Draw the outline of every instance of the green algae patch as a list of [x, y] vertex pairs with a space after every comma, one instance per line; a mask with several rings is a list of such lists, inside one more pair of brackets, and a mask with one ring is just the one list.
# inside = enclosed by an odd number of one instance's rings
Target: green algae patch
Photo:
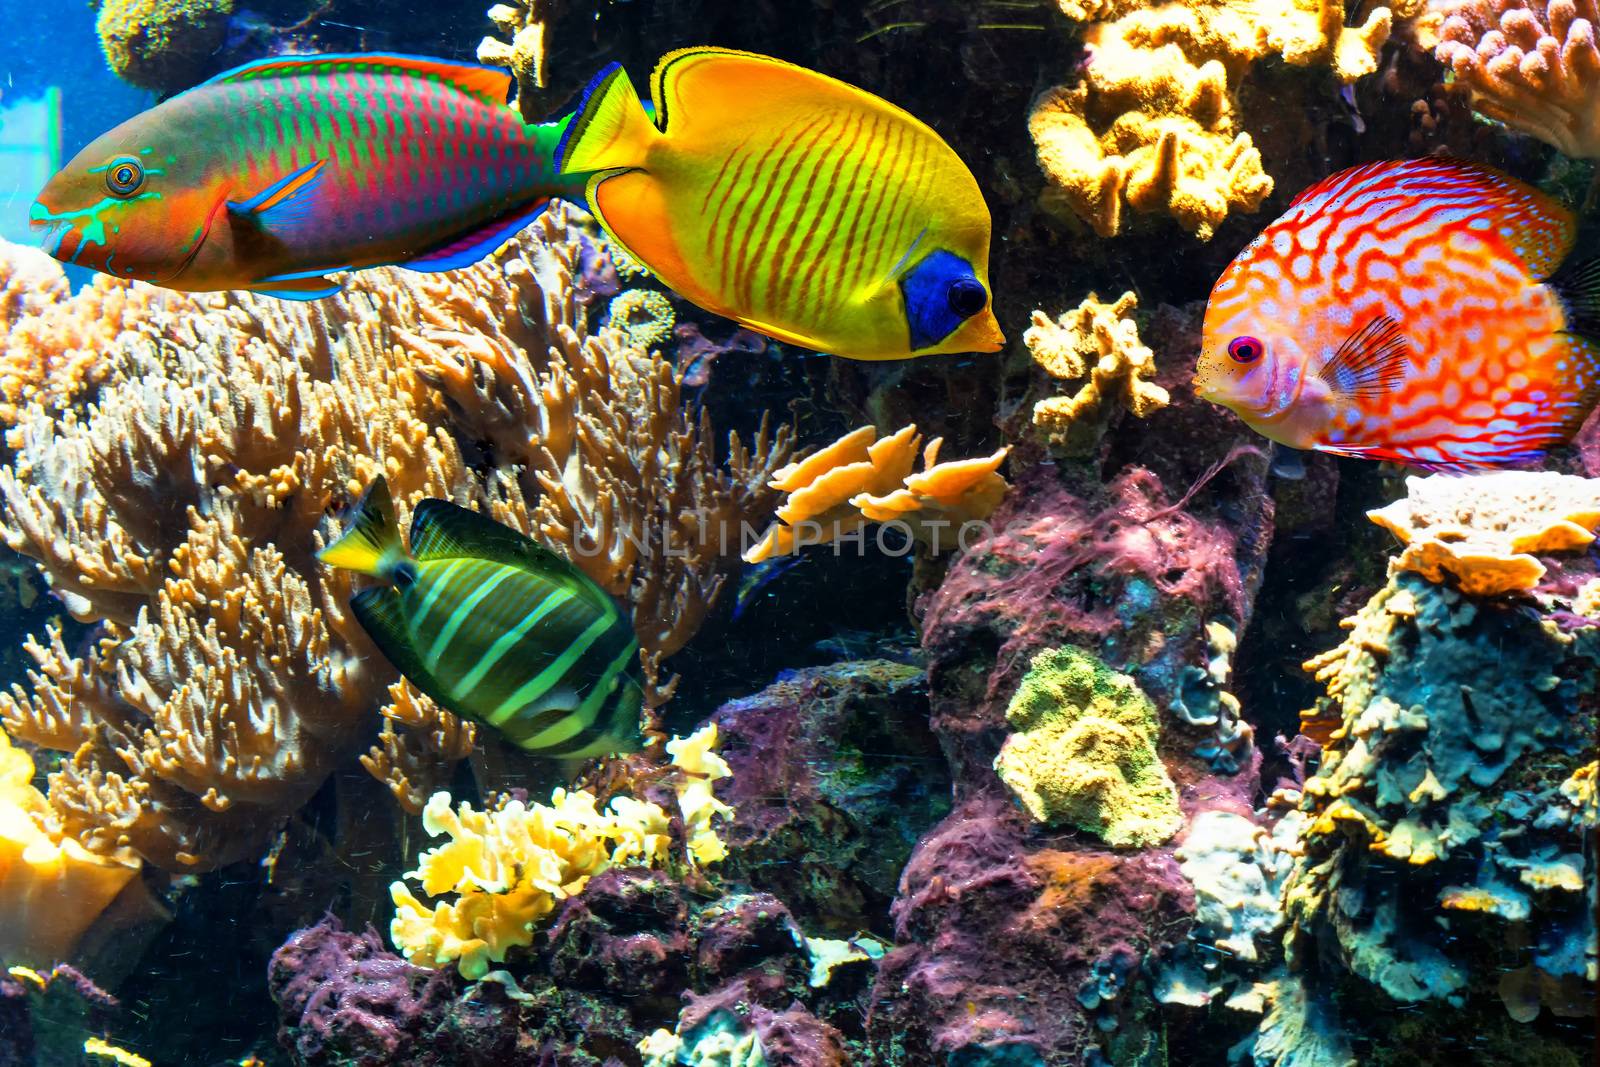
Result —
[[1052, 826], [1071, 826], [1096, 835], [1113, 847], [1147, 847], [1162, 844], [1183, 825], [1176, 790], [1157, 754], [1159, 720], [1157, 708], [1132, 679], [1080, 649], [1071, 646], [1039, 652], [1006, 710], [1012, 730], [995, 762], [996, 771], [1035, 821]]

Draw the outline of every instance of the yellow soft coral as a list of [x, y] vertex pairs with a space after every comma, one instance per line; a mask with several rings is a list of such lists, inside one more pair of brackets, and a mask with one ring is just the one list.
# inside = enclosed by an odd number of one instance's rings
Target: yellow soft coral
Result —
[[1099, 21], [1083, 33], [1090, 55], [1078, 82], [1047, 91], [1035, 105], [1029, 122], [1040, 163], [1058, 196], [1103, 237], [1123, 229], [1123, 207], [1168, 214], [1204, 241], [1231, 211], [1255, 211], [1274, 186], [1248, 133], [1240, 128], [1234, 96], [1251, 63], [1273, 54], [1296, 66], [1328, 65], [1344, 83], [1375, 71], [1377, 53], [1389, 36], [1393, 17], [1388, 7], [1375, 7], [1359, 27], [1344, 26], [1344, 4], [1335, 0], [1256, 0], [1247, 4], [1200, 0], [1146, 6], [1133, 0], [1058, 0], [1069, 18]]
[[869, 522], [894, 523], [937, 553], [959, 544], [962, 525], [988, 518], [1009, 485], [996, 471], [1008, 452], [1005, 447], [984, 458], [938, 462], [941, 438], [932, 439], [922, 451], [923, 471], [913, 474], [921, 438], [913, 424], [879, 441], [875, 427], [861, 427], [825, 448], [778, 471], [769, 485], [790, 494], [776, 513], [778, 521], [743, 558], [753, 563], [792, 553], [807, 545], [834, 543], [863, 529]]
[[[423, 826], [430, 836], [448, 836], [450, 840], [421, 854], [416, 870], [406, 873], [428, 898], [454, 894], [454, 901], [438, 900], [429, 908], [402, 880], [391, 884], [391, 896], [398, 910], [390, 928], [393, 944], [416, 965], [439, 968], [454, 962], [463, 977], [477, 981], [514, 948], [531, 945], [536, 927], [562, 901], [582, 890], [588, 879], [616, 865], [664, 866], [670, 858], [670, 815], [656, 804], [619, 796], [602, 812], [593, 793], [557, 788], [548, 804], [507, 801], [491, 811], [475, 811], [469, 803], [452, 809], [449, 793], [435, 793], [423, 810]], [[691, 862], [704, 865], [724, 858], [727, 850], [711, 826], [715, 817], [731, 817], [733, 810], [711, 795], [712, 782], [729, 775], [728, 764], [712, 751], [719, 737], [713, 724], [687, 737], [667, 742], [673, 765], [683, 772], [677, 791]]]
[[0, 962], [48, 965], [69, 956], [85, 930], [140, 871], [139, 860], [125, 851], [107, 857], [91, 853], [52, 826], [45, 797], [31, 785], [35, 767], [28, 753], [14, 747], [5, 732], [0, 729]]
[[1140, 341], [1136, 325], [1129, 313], [1138, 305], [1136, 296], [1128, 291], [1112, 303], [1102, 303], [1093, 292], [1081, 304], [1054, 321], [1042, 311], [1033, 312], [1033, 325], [1024, 333], [1024, 341], [1036, 363], [1054, 378], [1068, 380], [1090, 376], [1090, 380], [1074, 395], [1050, 397], [1034, 405], [1033, 424], [1045, 434], [1051, 445], [1077, 455], [1094, 447], [1112, 414], [1111, 398], [1118, 395], [1127, 409], [1142, 418], [1168, 405], [1168, 391], [1151, 381], [1156, 369], [1153, 352]]
[[1039, 652], [1007, 709], [1007, 720], [1016, 731], [1005, 740], [994, 767], [1033, 819], [1049, 825], [1070, 825], [1098, 836], [1114, 847], [1145, 847], [1163, 843], [1183, 825], [1176, 790], [1155, 750], [1160, 723], [1154, 705], [1129, 676], [1114, 671], [1090, 654], [1071, 646]]
[[1439, 584], [1447, 573], [1468, 594], [1488, 596], [1532, 590], [1547, 569], [1533, 554], [1582, 550], [1592, 543], [1600, 526], [1600, 481], [1550, 472], [1502, 471], [1463, 476], [1439, 475], [1406, 478], [1407, 496], [1385, 507], [1367, 512], [1370, 519], [1393, 533], [1406, 547], [1395, 564]]

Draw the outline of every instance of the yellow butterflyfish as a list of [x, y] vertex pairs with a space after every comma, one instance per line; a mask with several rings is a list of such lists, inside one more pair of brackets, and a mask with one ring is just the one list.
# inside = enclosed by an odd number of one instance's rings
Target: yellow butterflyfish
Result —
[[623, 70], [613, 63], [592, 80], [556, 151], [562, 174], [590, 173], [585, 198], [611, 238], [684, 298], [780, 340], [854, 359], [891, 359], [940, 353], [997, 351], [1005, 341], [991, 309], [988, 264], [991, 219], [977, 183], [957, 154], [926, 124], [875, 95], [833, 78], [769, 57], [709, 47], [673, 51], [660, 60], [651, 78], [652, 112], [646, 110]]

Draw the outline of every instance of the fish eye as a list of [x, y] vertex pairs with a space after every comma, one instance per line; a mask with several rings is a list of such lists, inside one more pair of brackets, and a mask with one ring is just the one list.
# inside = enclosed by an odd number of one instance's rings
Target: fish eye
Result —
[[1252, 363], [1259, 359], [1264, 351], [1264, 345], [1257, 339], [1250, 336], [1240, 336], [1232, 339], [1227, 346], [1228, 355], [1236, 362], [1244, 364]]
[[982, 283], [973, 278], [959, 278], [951, 283], [947, 295], [948, 306], [952, 312], [963, 318], [967, 318], [983, 310], [988, 301], [987, 293]]
[[144, 168], [136, 159], [125, 157], [113, 160], [106, 169], [106, 186], [113, 195], [120, 197], [129, 196], [138, 190], [142, 184], [145, 176]]

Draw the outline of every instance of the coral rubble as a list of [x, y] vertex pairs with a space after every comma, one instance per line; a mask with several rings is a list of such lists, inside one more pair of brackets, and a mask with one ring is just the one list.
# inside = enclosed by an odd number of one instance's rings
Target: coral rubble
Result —
[[1051, 446], [1069, 454], [1083, 454], [1098, 443], [1115, 409], [1110, 400], [1118, 396], [1127, 410], [1140, 419], [1169, 403], [1168, 391], [1154, 383], [1155, 364], [1153, 352], [1139, 341], [1137, 325], [1129, 313], [1138, 305], [1136, 296], [1128, 291], [1112, 303], [1102, 303], [1093, 292], [1077, 307], [1054, 320], [1037, 309], [1023, 339], [1034, 361], [1054, 379], [1069, 380], [1089, 376], [1090, 380], [1071, 396], [1052, 396], [1034, 404], [1033, 425], [1044, 433]]
[[[776, 514], [778, 520], [743, 557], [751, 564], [794, 552], [807, 545], [834, 543], [845, 537], [858, 537], [868, 523], [894, 524], [934, 552], [947, 551], [962, 541], [964, 524], [987, 519], [1009, 486], [997, 472], [1009, 449], [1003, 447], [987, 457], [939, 462], [941, 438], [934, 438], [924, 447], [914, 424], [880, 440], [873, 426], [860, 427], [828, 446], [775, 472], [769, 485], [788, 494]], [[923, 470], [914, 471], [920, 447]]]
[[1160, 845], [1182, 826], [1175, 789], [1156, 753], [1159, 722], [1156, 708], [1132, 680], [1079, 649], [1070, 646], [1037, 653], [1006, 711], [1013, 730], [994, 761], [996, 770], [1034, 820], [1051, 825], [1068, 824], [1094, 834], [1116, 848]]
[[1600, 96], [1600, 9], [1593, 0], [1432, 0], [1429, 11], [1419, 22], [1419, 40], [1435, 48], [1435, 54], [1470, 91], [1474, 109], [1514, 129], [1531, 134], [1575, 158], [1600, 158], [1600, 110], [1594, 103]]

